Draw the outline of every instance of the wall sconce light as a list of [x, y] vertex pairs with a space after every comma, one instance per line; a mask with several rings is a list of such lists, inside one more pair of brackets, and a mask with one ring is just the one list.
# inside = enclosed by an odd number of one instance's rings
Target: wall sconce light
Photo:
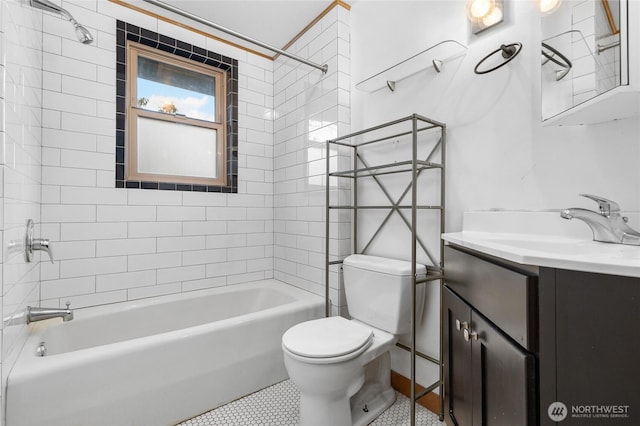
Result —
[[504, 19], [504, 0], [468, 0], [466, 6], [467, 16], [471, 23], [472, 30], [473, 34], [477, 34], [503, 21]]
[[540, 0], [540, 7], [541, 13], [546, 14], [551, 14], [557, 10], [560, 7], [562, 0]]

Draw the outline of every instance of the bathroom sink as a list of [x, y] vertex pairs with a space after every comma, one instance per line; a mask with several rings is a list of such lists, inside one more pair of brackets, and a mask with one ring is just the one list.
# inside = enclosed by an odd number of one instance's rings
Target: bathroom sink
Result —
[[518, 263], [532, 265], [574, 270], [629, 276], [640, 277], [640, 247], [636, 246], [599, 242], [569, 237], [559, 237], [543, 235], [467, 231], [463, 232], [442, 234], [445, 241]]
[[550, 237], [542, 238], [537, 238], [524, 235], [520, 236], [516, 234], [507, 234], [503, 235], [497, 234], [487, 235], [483, 237], [487, 242], [515, 249], [556, 254], [579, 256], [590, 255], [613, 255], [620, 250], [615, 250], [615, 244], [602, 243], [588, 240], [583, 240], [568, 238], [556, 238]]
[[[640, 277], [640, 246], [618, 244], [593, 241], [592, 232], [582, 223], [571, 223], [561, 218], [557, 211], [541, 212], [513, 211], [480, 211], [464, 213], [463, 231], [442, 234], [442, 239], [448, 243], [460, 246], [520, 264], [634, 277]], [[630, 217], [634, 223], [640, 223], [640, 215]]]

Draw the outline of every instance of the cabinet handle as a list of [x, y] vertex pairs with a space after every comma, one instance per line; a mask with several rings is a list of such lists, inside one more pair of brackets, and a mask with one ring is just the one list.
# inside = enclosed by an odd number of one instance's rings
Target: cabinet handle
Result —
[[463, 332], [464, 340], [468, 342], [473, 339], [474, 340], [478, 340], [479, 337], [477, 332], [473, 331], [470, 330], [469, 324], [466, 320], [461, 322], [460, 320], [456, 319], [456, 329]]
[[460, 331], [461, 330], [467, 330], [469, 326], [469, 323], [465, 321], [463, 322], [459, 321], [461, 320], [456, 319], [456, 329]]
[[478, 340], [479, 337], [477, 332], [473, 331], [471, 331], [467, 328], [466, 327], [463, 331], [465, 341], [469, 342], [471, 340]]

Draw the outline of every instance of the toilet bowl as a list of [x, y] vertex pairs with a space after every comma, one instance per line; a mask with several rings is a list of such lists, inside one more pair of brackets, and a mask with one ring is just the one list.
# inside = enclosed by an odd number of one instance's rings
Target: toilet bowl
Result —
[[282, 342], [285, 366], [291, 379], [300, 391], [300, 426], [338, 426], [367, 425], [395, 401], [396, 395], [390, 383], [390, 349], [398, 339], [394, 335], [359, 322], [339, 317], [330, 317], [301, 323], [291, 328], [283, 336]]
[[[411, 264], [403, 261], [363, 255], [352, 255], [343, 260], [344, 282], [347, 304], [352, 320], [337, 316], [308, 321], [295, 325], [284, 333], [282, 340], [285, 366], [291, 379], [300, 391], [300, 426], [363, 426], [371, 422], [395, 401], [396, 395], [390, 383], [390, 350], [395, 344], [399, 335], [408, 333], [410, 329], [413, 280]], [[416, 295], [417, 319], [421, 316], [424, 299], [424, 286], [419, 286]], [[426, 273], [426, 269], [422, 264], [416, 267], [417, 275]]]

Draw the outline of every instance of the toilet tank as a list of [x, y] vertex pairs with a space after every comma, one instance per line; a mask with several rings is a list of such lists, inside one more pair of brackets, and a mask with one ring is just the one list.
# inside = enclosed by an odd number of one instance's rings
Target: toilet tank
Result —
[[[349, 314], [353, 318], [396, 335], [409, 333], [411, 329], [411, 300], [413, 280], [411, 274], [411, 263], [404, 261], [374, 256], [356, 254], [347, 257], [343, 262], [343, 273], [346, 298]], [[425, 295], [425, 284], [419, 284], [416, 289], [416, 309], [417, 327], [422, 314]], [[416, 265], [416, 272], [418, 276], [426, 274], [426, 267], [422, 265]]]

